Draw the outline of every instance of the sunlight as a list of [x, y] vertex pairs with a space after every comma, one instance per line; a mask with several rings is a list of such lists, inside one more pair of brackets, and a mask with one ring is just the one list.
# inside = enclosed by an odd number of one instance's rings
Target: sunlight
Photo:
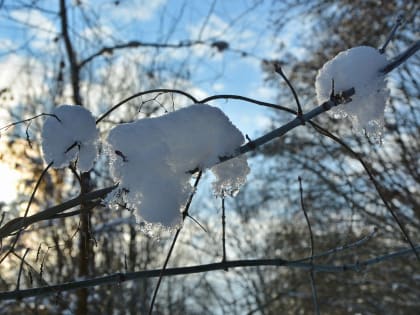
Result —
[[19, 174], [16, 170], [12, 169], [5, 163], [0, 163], [0, 202], [8, 203], [14, 200], [17, 196], [17, 183], [19, 178]]

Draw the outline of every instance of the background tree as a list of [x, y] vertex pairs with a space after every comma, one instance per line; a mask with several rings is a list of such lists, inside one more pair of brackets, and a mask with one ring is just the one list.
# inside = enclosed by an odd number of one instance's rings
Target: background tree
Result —
[[[270, 161], [258, 178], [263, 188], [255, 196], [259, 196], [255, 203], [263, 211], [267, 208], [282, 213], [283, 222], [267, 233], [266, 244], [269, 251], [289, 252], [283, 256], [292, 256], [309, 245], [307, 228], [303, 220], [297, 175], [303, 176], [304, 196], [315, 235], [316, 249], [320, 251], [362, 238], [375, 228], [379, 229], [374, 238], [358, 249], [334, 258], [357, 261], [376, 254], [399, 248], [405, 240], [382, 201], [374, 191], [374, 185], [361, 165], [347, 149], [326, 137], [320, 136], [309, 126], [297, 130], [264, 147], [263, 153]], [[273, 2], [273, 27], [280, 33], [282, 28], [290, 29], [291, 25], [304, 25], [295, 39], [305, 49], [293, 54], [287, 45], [280, 46], [279, 60], [294, 86], [305, 109], [310, 109], [316, 101], [314, 86], [315, 77], [324, 62], [339, 52], [355, 46], [366, 45], [380, 48], [385, 41], [387, 34], [395, 24], [398, 14], [404, 13], [402, 24], [404, 29], [397, 32], [386, 52], [390, 57], [398, 50], [409, 45], [418, 35], [418, 6], [413, 2], [390, 1], [380, 4], [374, 1], [313, 1], [309, 3], [292, 1], [285, 3]], [[385, 116], [385, 125], [381, 143], [374, 143], [360, 131], [350, 133], [349, 121], [320, 116], [315, 121], [345, 141], [365, 162], [378, 181], [378, 189], [401, 219], [416, 243], [419, 229], [419, 179], [418, 175], [419, 142], [416, 136], [419, 126], [418, 89], [418, 54], [392, 75], [388, 83], [391, 87], [391, 96]], [[378, 269], [345, 276], [316, 276], [320, 310], [329, 314], [365, 313], [402, 314], [414, 314], [418, 305], [416, 298], [419, 289], [415, 261], [403, 260], [391, 265], [385, 265]], [[264, 289], [270, 291], [262, 296], [268, 297], [263, 311], [275, 313], [279, 309], [309, 313], [313, 310], [312, 298], [306, 274], [292, 272], [272, 280], [267, 270], [264, 277], [271, 280], [262, 281], [255, 291], [254, 296]], [[279, 89], [278, 104], [294, 103], [293, 96], [287, 88]], [[267, 77], [271, 85], [279, 87], [281, 79], [278, 75], [268, 71]], [[240, 204], [241, 212], [248, 218], [244, 205], [249, 205], [249, 192], [245, 189], [240, 196], [248, 201]], [[272, 122], [274, 126], [284, 119], [283, 113]], [[400, 273], [407, 269], [412, 276], [407, 278]], [[395, 296], [405, 296], [401, 301]], [[301, 225], [295, 224], [298, 217]]]

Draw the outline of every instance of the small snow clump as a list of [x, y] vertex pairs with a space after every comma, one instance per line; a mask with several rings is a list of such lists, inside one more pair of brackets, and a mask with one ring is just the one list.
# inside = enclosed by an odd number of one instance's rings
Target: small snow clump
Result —
[[332, 80], [334, 80], [334, 89], [335, 93], [341, 92], [349, 89], [353, 87], [356, 93], [351, 97], [351, 102], [336, 107], [332, 109], [332, 113], [335, 118], [342, 118], [349, 116], [356, 128], [363, 128], [366, 132], [368, 136], [380, 137], [383, 128], [384, 110], [389, 93], [386, 87], [385, 76], [381, 71], [387, 64], [387, 58], [376, 49], [368, 46], [360, 46], [341, 52], [331, 60], [326, 63], [318, 72], [315, 84], [318, 101], [319, 105], [329, 100], [332, 87]]
[[[225, 157], [232, 156], [237, 148], [244, 142], [244, 138], [240, 131], [235, 127], [220, 109], [205, 104], [196, 104], [159, 117], [141, 119], [134, 122], [119, 125], [111, 130], [107, 139], [109, 153], [111, 157], [111, 173], [114, 179], [119, 182], [119, 189], [113, 194], [121, 199], [127, 208], [135, 210], [137, 220], [160, 225], [169, 228], [174, 228], [182, 224], [182, 213], [190, 196], [193, 192], [193, 188], [190, 182], [192, 174], [197, 170], [202, 170], [212, 167]], [[217, 178], [214, 188], [217, 193], [228, 190], [238, 190], [240, 185], [244, 182], [249, 169], [245, 158], [235, 158], [214, 167]], [[226, 170], [224, 174], [219, 170]]]
[[92, 167], [98, 153], [98, 137], [99, 133], [96, 127], [95, 120], [90, 111], [81, 106], [73, 105], [62, 105], [55, 108], [51, 114], [44, 122], [42, 130], [42, 150], [44, 159], [48, 164], [53, 162], [53, 168], [60, 168], [67, 167], [71, 162], [75, 162], [78, 169], [83, 172], [89, 171]]

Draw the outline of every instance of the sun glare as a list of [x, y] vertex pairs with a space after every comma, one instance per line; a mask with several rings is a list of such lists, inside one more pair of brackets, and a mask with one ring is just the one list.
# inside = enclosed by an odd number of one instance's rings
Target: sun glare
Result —
[[0, 202], [8, 203], [12, 201], [16, 198], [17, 194], [17, 185], [19, 174], [16, 170], [11, 169], [7, 164], [0, 163]]

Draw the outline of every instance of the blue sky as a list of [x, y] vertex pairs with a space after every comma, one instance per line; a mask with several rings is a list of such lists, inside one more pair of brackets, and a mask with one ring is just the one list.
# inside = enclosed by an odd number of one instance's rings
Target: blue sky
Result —
[[[275, 34], [268, 28], [270, 3], [266, 1], [169, 1], [165, 0], [149, 1], [119, 1], [119, 5], [115, 5], [113, 1], [105, 1], [83, 0], [81, 6], [88, 12], [94, 12], [88, 18], [95, 21], [89, 27], [73, 3], [77, 1], [69, 1], [69, 22], [72, 28], [87, 38], [98, 40], [106, 46], [131, 40], [139, 40], [149, 42], [177, 43], [182, 40], [227, 41], [233, 50], [240, 50], [262, 58], [282, 58], [278, 50], [280, 42], [297, 51], [294, 43], [296, 34], [290, 30], [281, 35]], [[265, 86], [259, 60], [253, 57], [243, 57], [238, 53], [227, 51], [221, 54], [205, 45], [186, 49], [169, 50], [161, 53], [165, 58], [172, 59], [177, 64], [184, 62], [192, 69], [189, 82], [201, 96], [224, 93], [235, 94], [251, 97], [266, 101], [275, 101], [276, 90]], [[53, 12], [58, 10], [57, 1], [40, 1], [40, 10], [36, 10], [7, 5], [0, 12], [0, 62], [4, 71], [6, 62], [10, 62], [10, 51], [15, 56], [29, 56], [39, 60], [41, 64], [47, 62], [49, 55], [58, 45], [52, 40], [59, 36], [59, 19]], [[267, 111], [257, 107], [240, 104], [232, 105], [231, 102], [217, 102], [245, 133], [252, 135], [269, 122], [266, 118]], [[89, 46], [89, 41], [79, 39], [80, 35], [74, 37], [75, 44], [82, 48], [82, 55], [87, 55], [97, 49], [98, 45]], [[0, 82], [0, 87], [13, 83], [10, 74]], [[27, 25], [36, 27], [28, 30]]]
[[[225, 41], [229, 43], [230, 50], [221, 53], [207, 45], [181, 49], [139, 49], [121, 50], [114, 53], [116, 66], [111, 73], [122, 80], [129, 75], [126, 68], [118, 69], [118, 65], [129, 62], [130, 58], [147, 66], [153, 62], [168, 62], [181, 72], [184, 66], [189, 69], [190, 75], [184, 82], [172, 82], [169, 77], [164, 79], [164, 86], [152, 87], [184, 87], [185, 91], [199, 98], [216, 94], [235, 94], [275, 103], [276, 89], [266, 86], [260, 64], [261, 59], [281, 59], [282, 53], [278, 49], [281, 43], [285, 46], [285, 52], [303, 56], [305, 52], [299, 47], [299, 26], [292, 23], [279, 35], [269, 28], [270, 14], [270, 1], [225, 1], [121, 0], [117, 6], [114, 1], [81, 0], [78, 8], [75, 1], [68, 1], [68, 18], [72, 37], [80, 60], [104, 46], [110, 46], [133, 40], [157, 43], [178, 43], [185, 40], [201, 40], [206, 42]], [[0, 126], [15, 119], [7, 118], [7, 106], [20, 106], [25, 108], [27, 99], [43, 100], [49, 98], [45, 91], [49, 81], [55, 79], [57, 64], [64, 50], [60, 35], [60, 22], [58, 18], [58, 0], [41, 1], [36, 9], [21, 6], [13, 1], [6, 1], [0, 11], [0, 89], [12, 88], [13, 100], [0, 109]], [[211, 104], [220, 107], [243, 133], [253, 137], [263, 132], [270, 122], [271, 111], [254, 105], [241, 102], [220, 100]], [[88, 102], [93, 106], [100, 103], [105, 88], [97, 83], [89, 86]], [[120, 89], [114, 96], [114, 103], [140, 90], [144, 84], [137, 79], [132, 82], [131, 92]], [[99, 58], [89, 66], [90, 79], [99, 77], [105, 66], [104, 58]], [[96, 114], [103, 113], [104, 107], [90, 109]], [[248, 52], [249, 57], [244, 57], [236, 50]], [[153, 53], [159, 56], [154, 59], [150, 58]], [[80, 7], [87, 14], [81, 15]], [[26, 88], [29, 81], [32, 89]], [[279, 79], [279, 87], [283, 86]]]

